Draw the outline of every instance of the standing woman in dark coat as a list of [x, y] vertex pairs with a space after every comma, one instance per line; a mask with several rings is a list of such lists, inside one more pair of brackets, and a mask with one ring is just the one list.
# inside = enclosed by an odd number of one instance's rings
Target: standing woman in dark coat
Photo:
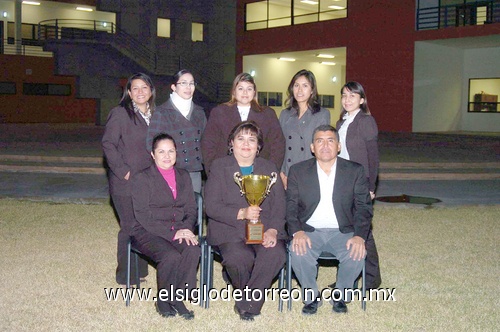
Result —
[[[371, 114], [368, 106], [367, 99], [364, 89], [360, 83], [356, 82], [348, 82], [341, 88], [341, 99], [342, 109], [339, 120], [336, 125], [340, 137], [341, 149], [339, 157], [356, 162], [364, 166], [365, 173], [369, 183], [369, 189], [372, 200], [375, 198], [376, 180], [377, 180], [379, 163], [378, 138], [378, 129], [375, 120]], [[378, 288], [381, 282], [378, 253], [371, 230], [365, 244], [367, 252], [366, 265], [366, 274], [367, 288]]]
[[288, 172], [290, 167], [295, 164], [313, 157], [310, 147], [314, 129], [321, 125], [330, 125], [330, 112], [326, 109], [320, 106], [316, 80], [314, 74], [308, 70], [302, 69], [294, 75], [288, 86], [288, 107], [281, 112], [279, 120], [286, 142], [285, 159], [281, 168], [280, 174], [286, 190]]
[[205, 169], [208, 175], [212, 162], [216, 159], [227, 155], [227, 139], [232, 129], [240, 122], [250, 120], [255, 122], [260, 128], [263, 134], [263, 145], [260, 157], [272, 161], [279, 170], [283, 161], [285, 149], [285, 140], [276, 114], [274, 110], [266, 106], [259, 105], [257, 98], [257, 88], [253, 78], [249, 73], [241, 73], [233, 80], [232, 95], [231, 100], [212, 109], [207, 124], [202, 140], [202, 150]]
[[[126, 284], [127, 244], [131, 229], [135, 222], [131, 193], [130, 181], [140, 171], [150, 166], [152, 161], [145, 145], [147, 132], [150, 119], [155, 107], [155, 88], [150, 77], [142, 73], [136, 73], [129, 78], [119, 105], [110, 111], [102, 140], [102, 147], [109, 168], [108, 172], [109, 188], [112, 201], [119, 219], [120, 229], [118, 234], [116, 282], [120, 284]], [[139, 264], [139, 277], [144, 278], [148, 273], [147, 261], [140, 259]], [[131, 279], [131, 283], [135, 284], [139, 281]], [[136, 276], [135, 271], [131, 271], [131, 276]]]
[[[164, 317], [171, 317], [177, 315], [189, 320], [194, 318], [194, 313], [186, 308], [184, 301], [188, 299], [196, 284], [196, 273], [200, 255], [200, 249], [197, 238], [193, 232], [197, 219], [197, 207], [189, 173], [185, 170], [175, 167], [176, 159], [176, 143], [169, 134], [159, 134], [153, 138], [151, 155], [155, 164], [139, 173], [132, 181], [132, 194], [134, 211], [136, 218], [132, 231], [132, 245], [157, 264], [157, 283], [158, 295], [156, 305], [157, 312]], [[182, 297], [178, 296], [178, 290], [182, 292]]]
[[171, 87], [172, 92], [168, 101], [157, 107], [151, 119], [151, 123], [148, 130], [147, 143], [147, 149], [150, 151], [153, 138], [160, 133], [167, 133], [172, 136], [179, 146], [177, 150], [177, 167], [187, 170], [191, 177], [194, 191], [201, 193], [202, 183], [202, 178], [201, 173], [203, 169], [202, 161], [201, 142], [201, 138], [207, 122], [203, 108], [197, 105], [192, 101], [196, 85], [194, 78], [191, 72], [183, 68], [173, 76]]

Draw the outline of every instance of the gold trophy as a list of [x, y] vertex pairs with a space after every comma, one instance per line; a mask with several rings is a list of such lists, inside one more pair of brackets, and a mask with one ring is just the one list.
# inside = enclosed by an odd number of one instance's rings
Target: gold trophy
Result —
[[[259, 206], [264, 200], [270, 192], [271, 187], [277, 182], [277, 173], [272, 171], [271, 176], [261, 175], [249, 175], [241, 176], [240, 172], [236, 172], [233, 177], [235, 182], [239, 186], [241, 195], [245, 195], [247, 202], [252, 206]], [[255, 220], [248, 220], [246, 227], [246, 244], [261, 244], [263, 240], [263, 232], [264, 226], [259, 219]]]

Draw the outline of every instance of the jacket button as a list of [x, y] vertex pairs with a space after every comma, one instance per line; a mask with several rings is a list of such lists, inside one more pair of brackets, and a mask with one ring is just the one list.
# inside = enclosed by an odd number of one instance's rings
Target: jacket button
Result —
[[184, 159], [185, 162], [187, 163], [188, 162], [188, 158]]
[[184, 131], [180, 131], [180, 135], [184, 135]]
[[185, 150], [184, 148], [183, 153], [186, 154], [187, 152], [186, 148]]
[[292, 150], [292, 147], [288, 147], [288, 150]]

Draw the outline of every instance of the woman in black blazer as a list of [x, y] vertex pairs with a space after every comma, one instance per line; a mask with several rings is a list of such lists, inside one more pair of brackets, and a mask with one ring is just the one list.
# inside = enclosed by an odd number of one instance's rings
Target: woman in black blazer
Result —
[[[146, 148], [146, 137], [150, 118], [155, 106], [155, 88], [150, 77], [142, 73], [136, 73], [129, 78], [123, 93], [119, 106], [112, 109], [109, 114], [102, 140], [102, 146], [108, 167], [108, 175], [110, 195], [119, 221], [120, 229], [118, 233], [116, 282], [120, 284], [126, 284], [127, 246], [129, 235], [135, 220], [130, 189], [130, 181], [140, 171], [150, 166], [152, 162], [151, 158]], [[147, 262], [140, 258], [139, 265], [139, 278], [147, 277], [148, 271]], [[138, 280], [131, 279], [131, 284], [137, 284]], [[131, 276], [136, 276], [135, 271], [131, 271]]]
[[[153, 140], [151, 153], [155, 164], [137, 174], [132, 181], [132, 195], [134, 211], [136, 218], [132, 231], [132, 245], [157, 264], [157, 277], [158, 295], [156, 305], [157, 312], [164, 317], [171, 317], [178, 314], [185, 319], [194, 319], [194, 313], [187, 309], [183, 301], [188, 299], [196, 284], [196, 273], [200, 255], [200, 249], [197, 238], [193, 232], [197, 219], [197, 208], [191, 179], [188, 171], [175, 167], [176, 157], [176, 147], [174, 139], [169, 134], [158, 134]], [[182, 290], [180, 294], [186, 294], [187, 298], [177, 297], [177, 290]]]
[[[284, 265], [286, 259], [285, 240], [285, 195], [283, 185], [278, 174], [278, 169], [274, 163], [258, 156], [263, 144], [263, 137], [261, 129], [252, 121], [245, 121], [234, 127], [229, 136], [229, 143], [231, 155], [217, 159], [212, 163], [205, 189], [205, 200], [206, 212], [209, 219], [207, 237], [209, 244], [218, 247], [223, 259], [222, 263], [226, 270], [232, 284], [235, 288], [243, 290], [247, 287], [256, 293], [265, 294], [265, 289], [270, 287], [273, 279]], [[270, 175], [275, 172], [278, 180], [271, 188], [270, 193], [260, 206], [249, 206], [245, 198], [240, 195], [240, 190], [234, 179], [235, 172], [245, 175]], [[235, 302], [235, 310], [242, 320], [254, 320], [255, 315], [259, 315], [264, 302], [264, 297], [260, 299], [244, 298]], [[246, 244], [246, 219], [260, 219], [264, 225], [263, 244]]]
[[[340, 137], [341, 149], [339, 157], [353, 161], [363, 165], [369, 184], [369, 189], [372, 201], [375, 197], [376, 183], [378, 174], [379, 162], [378, 139], [378, 129], [375, 120], [371, 114], [369, 109], [366, 95], [364, 89], [360, 83], [356, 82], [348, 82], [341, 88], [342, 100], [341, 98], [342, 109], [340, 118], [336, 125]], [[371, 230], [365, 243], [367, 252], [366, 265], [366, 288], [378, 288], [381, 283], [381, 278], [379, 266], [379, 259], [375, 242]]]

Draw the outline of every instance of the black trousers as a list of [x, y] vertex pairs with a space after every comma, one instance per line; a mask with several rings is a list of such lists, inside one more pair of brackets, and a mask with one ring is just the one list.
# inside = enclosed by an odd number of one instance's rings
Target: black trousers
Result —
[[266, 248], [261, 245], [252, 245], [241, 242], [227, 243], [219, 245], [218, 247], [223, 259], [222, 263], [225, 268], [233, 286], [237, 289], [243, 290], [247, 287], [252, 290], [259, 290], [252, 293], [256, 295], [262, 295], [260, 300], [243, 297], [241, 301], [236, 301], [236, 305], [240, 311], [244, 311], [255, 314], [259, 314], [264, 303], [265, 297], [265, 290], [270, 287], [274, 278], [279, 272], [283, 266], [286, 260], [286, 251], [284, 241], [278, 240], [276, 246], [272, 248]]
[[[112, 195], [111, 196], [115, 210], [118, 216], [119, 220], [120, 229], [118, 233], [117, 254], [116, 283], [120, 284], [126, 284], [127, 251], [127, 245], [135, 220], [131, 196]], [[148, 274], [148, 263], [140, 257], [139, 259], [139, 277], [144, 279]], [[131, 284], [137, 284], [135, 266], [135, 264], [131, 264]]]
[[371, 229], [365, 244], [365, 246], [367, 251], [367, 255], [365, 265], [366, 288], [368, 289], [372, 288], [374, 289], [379, 287], [381, 283], [381, 277], [379, 265], [379, 259], [377, 250], [374, 238]]
[[[188, 299], [190, 293], [196, 286], [196, 275], [201, 251], [199, 246], [187, 245], [184, 240], [181, 245], [178, 241], [169, 241], [156, 235], [150, 233], [142, 228], [135, 228], [132, 237], [132, 245], [157, 264], [157, 280], [158, 292], [163, 289], [168, 292], [168, 298], [165, 294], [163, 299], [158, 296], [157, 303], [158, 307], [161, 312], [171, 311], [170, 306]], [[175, 293], [177, 289], [182, 289], [182, 294], [176, 298]], [[182, 298], [186, 295], [187, 298]], [[174, 293], [171, 293], [172, 289]]]

